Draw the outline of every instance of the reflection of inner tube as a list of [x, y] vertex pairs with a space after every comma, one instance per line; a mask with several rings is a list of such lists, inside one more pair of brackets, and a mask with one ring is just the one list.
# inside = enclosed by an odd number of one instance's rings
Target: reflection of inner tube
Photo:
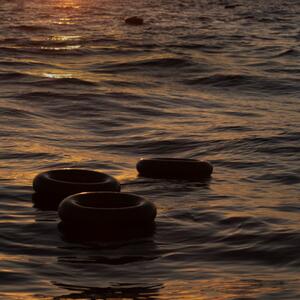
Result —
[[127, 227], [142, 226], [152, 224], [156, 216], [156, 207], [152, 203], [137, 195], [127, 193], [107, 192], [88, 192], [86, 193], [81, 193], [69, 196], [60, 203], [58, 210], [59, 215], [63, 222], [69, 224], [80, 224], [80, 226], [90, 227], [101, 226], [114, 227], [123, 229]]
[[213, 170], [213, 168], [211, 164], [205, 161], [200, 161], [193, 159], [166, 158], [165, 158], [153, 158], [149, 159], [142, 159], [138, 162], [136, 167], [140, 175], [144, 177], [157, 178], [163, 178], [186, 179], [193, 179], [193, 180], [205, 178], [210, 177]]
[[63, 198], [61, 197], [49, 194], [50, 195], [38, 193], [33, 193], [32, 196], [32, 201], [35, 207], [41, 210], [52, 210], [57, 211], [58, 206], [60, 202], [61, 202]]
[[140, 226], [131, 226], [127, 224], [127, 226], [118, 226], [114, 225], [110, 226], [105, 226], [105, 224], [100, 226], [87, 226], [83, 224], [79, 224], [63, 222], [58, 223], [58, 228], [61, 234], [63, 239], [68, 242], [76, 242], [76, 243], [92, 241], [103, 241], [107, 242], [112, 241], [126, 241], [130, 239], [149, 237], [155, 233], [155, 223], [153, 222], [146, 225]]
[[108, 175], [103, 173], [90, 170], [78, 169], [59, 169], [57, 170], [52, 170], [45, 172], [41, 173], [34, 178], [33, 183], [33, 188], [36, 192], [41, 200], [45, 198], [47, 203], [48, 199], [55, 199], [55, 202], [60, 202], [64, 198], [70, 195], [82, 192], [89, 191], [120, 191], [120, 185], [118, 181], [114, 178]]

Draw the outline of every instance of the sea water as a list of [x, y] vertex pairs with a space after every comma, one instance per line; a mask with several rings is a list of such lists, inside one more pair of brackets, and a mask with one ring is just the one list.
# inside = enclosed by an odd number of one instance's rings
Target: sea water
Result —
[[[300, 294], [300, 150], [300, 5], [298, 0], [184, 0], [143, 0], [139, 1], [101, 0], [0, 1], [0, 159], [0, 299], [7, 299], [215, 299], [300, 299]], [[104, 172], [118, 178], [122, 184], [122, 191], [136, 193], [154, 202], [158, 209], [154, 236], [109, 242], [101, 241], [86, 242], [68, 240], [58, 229], [59, 218], [56, 211], [41, 210], [32, 203], [32, 178], [42, 171], [65, 167], [87, 168]], [[202, 182], [146, 179], [137, 176], [135, 166], [139, 158], [154, 157], [190, 158], [209, 161], [215, 166], [212, 179]], [[138, 15], [144, 19], [144, 26], [125, 25], [124, 18]]]

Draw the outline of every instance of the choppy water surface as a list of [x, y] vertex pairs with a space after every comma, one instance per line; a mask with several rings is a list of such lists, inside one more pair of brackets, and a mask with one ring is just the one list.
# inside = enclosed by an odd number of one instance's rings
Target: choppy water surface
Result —
[[[300, 63], [300, 6], [297, 0], [252, 1], [244, 0], [220, 1], [215, 0], [157, 1], [76, 0], [36, 1], [0, 1], [0, 134], [1, 138], [0, 161], [0, 203], [1, 299], [296, 299], [300, 299], [300, 198], [300, 130], [299, 121]], [[82, 167], [106, 172], [117, 177], [123, 184], [122, 190], [144, 195], [159, 207], [154, 237], [114, 242], [81, 243], [68, 240], [57, 230], [58, 218], [56, 211], [42, 211], [33, 207], [31, 183], [34, 176], [41, 171], [60, 167]], [[212, 179], [202, 183], [143, 179], [136, 176], [135, 164], [139, 158], [151, 156], [181, 157], [209, 160], [216, 167]], [[136, 27], [124, 25], [124, 18], [133, 15], [144, 16], [145, 25]]]

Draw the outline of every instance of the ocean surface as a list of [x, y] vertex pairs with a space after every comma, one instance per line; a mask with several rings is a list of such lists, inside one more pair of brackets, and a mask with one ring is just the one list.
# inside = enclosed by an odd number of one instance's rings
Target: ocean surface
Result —
[[[14, 300], [49, 299], [132, 299], [136, 300], [183, 299], [209, 300], [300, 299], [300, 7], [299, 0], [143, 0], [139, 1], [99, 0], [0, 0], [0, 299]], [[59, 219], [56, 211], [38, 209], [32, 202], [32, 178], [41, 171], [65, 167], [78, 167], [101, 171], [116, 177], [122, 184], [122, 191], [136, 193], [154, 202], [158, 209], [155, 233], [149, 237], [111, 241], [85, 241], [69, 239], [58, 229]], [[140, 178], [134, 167], [141, 157], [174, 157], [207, 160], [215, 166], [211, 180], [200, 182]], [[144, 18], [144, 26], [125, 25], [124, 18], [137, 15]]]

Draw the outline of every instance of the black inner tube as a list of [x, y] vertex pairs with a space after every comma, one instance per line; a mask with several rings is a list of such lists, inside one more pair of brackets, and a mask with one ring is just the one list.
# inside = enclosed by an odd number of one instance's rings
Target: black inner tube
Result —
[[196, 180], [205, 178], [210, 177], [213, 170], [212, 164], [204, 161], [200, 161], [193, 159], [169, 158], [151, 158], [149, 159], [141, 159], [137, 164], [137, 170], [141, 176], [147, 177], [158, 178], [166, 178], [183, 179]]
[[148, 160], [150, 160], [166, 161], [167, 162], [181, 162], [190, 163], [188, 162], [194, 163], [199, 161], [195, 159], [189, 159], [173, 158], [152, 158]]
[[88, 170], [84, 170], [69, 169], [65, 170], [53, 170], [48, 172], [50, 178], [54, 180], [59, 181], [77, 183], [94, 183], [103, 182], [107, 179], [107, 175], [101, 173]]
[[137, 198], [135, 198], [131, 195], [130, 197], [126, 195], [118, 193], [112, 194], [113, 193], [108, 194], [109, 196], [108, 198], [105, 193], [104, 193], [100, 195], [96, 193], [95, 194], [89, 193], [85, 195], [81, 194], [79, 198], [75, 196], [75, 201], [78, 205], [89, 208], [93, 208], [97, 209], [106, 208], [116, 209], [120, 208], [127, 208], [135, 206], [139, 204], [140, 200]]

